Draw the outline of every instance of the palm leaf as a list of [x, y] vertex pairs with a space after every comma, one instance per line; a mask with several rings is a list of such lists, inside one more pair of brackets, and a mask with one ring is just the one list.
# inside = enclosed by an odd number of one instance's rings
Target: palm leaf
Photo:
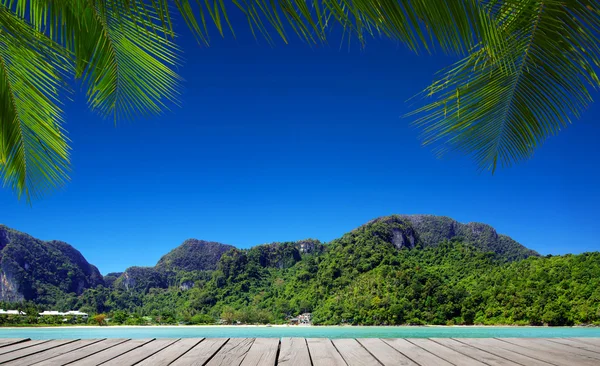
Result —
[[69, 150], [67, 139], [61, 126], [62, 120], [59, 105], [59, 93], [63, 86], [62, 77], [69, 62], [61, 47], [51, 41], [0, 4], [0, 173], [6, 186], [11, 187], [19, 196], [24, 195], [28, 200], [41, 195], [66, 181], [69, 162]]
[[583, 1], [529, 0], [488, 1], [486, 5], [505, 36], [507, 45], [498, 58], [515, 67], [508, 69], [482, 49], [477, 50], [443, 73], [442, 77], [424, 92], [436, 100], [414, 111], [423, 114], [415, 123], [424, 129], [424, 144], [434, 144], [441, 155], [452, 150], [458, 150], [473, 156], [480, 168], [495, 171], [498, 165], [508, 166], [514, 162], [530, 157], [546, 138], [557, 133], [577, 118], [592, 100], [589, 89], [600, 85], [596, 72], [600, 58], [600, 51], [597, 35], [600, 29], [599, 2], [595, 0]]

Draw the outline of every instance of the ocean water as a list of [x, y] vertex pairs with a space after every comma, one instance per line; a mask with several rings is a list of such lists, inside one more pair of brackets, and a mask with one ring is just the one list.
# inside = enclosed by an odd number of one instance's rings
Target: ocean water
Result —
[[0, 338], [62, 339], [106, 338], [179, 338], [214, 337], [239, 338], [280, 337], [352, 338], [412, 338], [447, 337], [463, 338], [472, 337], [476, 338], [491, 337], [600, 337], [600, 328], [568, 327], [479, 327], [475, 326], [461, 327], [368, 327], [353, 326], [332, 327], [308, 326], [278, 326], [274, 327], [258, 326], [180, 326], [164, 327], [160, 326], [128, 327], [76, 327], [42, 328], [0, 328]]

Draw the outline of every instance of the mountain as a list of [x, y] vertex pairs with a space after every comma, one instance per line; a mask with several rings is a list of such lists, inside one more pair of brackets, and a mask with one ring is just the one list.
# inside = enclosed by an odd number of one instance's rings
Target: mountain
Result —
[[4, 226], [0, 224], [0, 301], [12, 301], [33, 300], [41, 303], [53, 301], [57, 294], [70, 293], [80, 294], [86, 289], [105, 284], [103, 278], [97, 268], [86, 261], [82, 254], [70, 245], [60, 241], [43, 241]]
[[[417, 239], [423, 247], [429, 247], [437, 245], [445, 240], [458, 240], [472, 244], [479, 249], [486, 252], [493, 252], [502, 256], [509, 260], [517, 260], [524, 259], [530, 256], [539, 256], [538, 253], [525, 247], [511, 238], [505, 235], [498, 234], [494, 228], [486, 224], [472, 222], [465, 224], [460, 223], [455, 220], [448, 217], [429, 215], [394, 215], [375, 219], [366, 224], [369, 225], [378, 222], [395, 222], [407, 221], [415, 232], [418, 239], [414, 237], [413, 242], [401, 243], [401, 245], [415, 246]], [[402, 238], [394, 238], [396, 242]]]
[[121, 316], [126, 324], [144, 324], [141, 315], [152, 316], [155, 322], [172, 324], [180, 322], [195, 324], [214, 323], [218, 321], [252, 323], [284, 323], [291, 317], [306, 312], [312, 312], [314, 324], [393, 325], [410, 324], [474, 324], [553, 325], [600, 324], [600, 253], [542, 257], [484, 224], [461, 224], [446, 217], [394, 215], [375, 219], [325, 244], [312, 240], [257, 245], [248, 249], [231, 249], [221, 254], [214, 270], [204, 271], [176, 269], [162, 270], [157, 267], [131, 268], [119, 278], [120, 286], [88, 290], [78, 297], [75, 307], [87, 312], [101, 312], [131, 314], [129, 318]]
[[[51, 274], [32, 269], [31, 261], [21, 264], [23, 271], [30, 270], [31, 288], [46, 288], [36, 296], [8, 296], [3, 299], [14, 301], [28, 299], [61, 310], [78, 309], [85, 312], [119, 314], [116, 319], [133, 319], [131, 324], [144, 324], [143, 316], [153, 316], [161, 323], [210, 323], [218, 320], [267, 323], [280, 323], [300, 313], [312, 311], [314, 323], [323, 324], [522, 324], [566, 325], [600, 323], [600, 253], [586, 253], [576, 256], [542, 257], [508, 237], [497, 233], [491, 226], [478, 223], [463, 224], [447, 217], [424, 215], [392, 215], [372, 220], [328, 243], [312, 239], [264, 244], [244, 249], [214, 242], [190, 239], [163, 256], [154, 267], [130, 267], [121, 273], [111, 273], [78, 287], [63, 276], [50, 283], [46, 278]], [[15, 232], [5, 228], [0, 243], [12, 243], [11, 259], [24, 253], [42, 250], [15, 246]], [[58, 248], [57, 242], [42, 242], [18, 233], [46, 250]], [[34, 263], [43, 268], [53, 260], [43, 258], [44, 263]], [[2, 292], [10, 295], [11, 286]], [[12, 270], [8, 277], [16, 277]]]
[[214, 242], [210, 242], [194, 239], [188, 239], [179, 246], [160, 258], [155, 268], [166, 270], [180, 270], [187, 271], [210, 270], [216, 269], [218, 261], [225, 252], [235, 248], [234, 246]]
[[188, 282], [188, 276], [181, 277], [176, 275], [179, 273], [215, 270], [222, 255], [235, 247], [220, 243], [194, 239], [188, 239], [179, 246], [172, 250], [161, 258], [154, 267], [129, 267], [115, 280], [111, 281], [111, 285], [114, 287], [146, 292], [153, 288], [166, 288], [176, 283], [185, 287], [194, 285]]

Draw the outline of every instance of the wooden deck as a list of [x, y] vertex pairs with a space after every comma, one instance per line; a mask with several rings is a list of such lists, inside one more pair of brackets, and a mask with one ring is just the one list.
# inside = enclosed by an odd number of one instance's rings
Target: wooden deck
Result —
[[375, 338], [361, 339], [291, 338], [276, 339], [270, 338], [185, 338], [179, 339], [107, 339], [55, 340], [0, 339], [0, 365], [116, 365], [121, 366], [134, 365], [215, 366], [219, 365], [226, 366], [280, 365], [287, 366], [399, 365], [424, 366], [516, 366], [549, 366], [600, 365], [600, 338], [506, 338], [502, 339], [484, 338], [379, 339]]

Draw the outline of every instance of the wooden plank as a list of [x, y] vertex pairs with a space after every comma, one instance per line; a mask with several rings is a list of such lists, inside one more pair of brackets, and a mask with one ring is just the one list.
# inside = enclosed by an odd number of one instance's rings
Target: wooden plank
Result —
[[504, 348], [501, 348], [496, 345], [489, 342], [489, 339], [479, 338], [454, 338], [455, 341], [466, 344], [470, 346], [495, 355], [515, 362], [522, 365], [530, 366], [547, 366], [551, 365], [550, 363], [540, 360], [539, 359], [511, 351]]
[[[47, 366], [64, 365], [85, 358], [112, 347], [127, 341], [127, 339], [104, 339], [106, 340], [86, 345], [80, 348], [71, 350], [70, 352], [58, 355], [44, 361], [36, 363], [36, 366]], [[71, 347], [71, 344], [67, 345]]]
[[354, 339], [333, 339], [332, 341], [334, 345], [340, 354], [344, 359], [349, 366], [357, 366], [380, 365], [381, 363], [376, 359], [359, 343]]
[[455, 365], [468, 366], [485, 366], [485, 364], [475, 359], [466, 356], [460, 353], [442, 345], [433, 341], [429, 339], [419, 338], [414, 338], [412, 339], [408, 339], [408, 341], [441, 358]]
[[114, 358], [102, 365], [109, 366], [130, 366], [136, 364], [141, 361], [149, 357], [176, 342], [179, 339], [156, 339], [142, 346], [115, 358]]
[[[586, 349], [558, 343], [557, 342], [553, 342], [549, 339], [535, 338], [537, 339], [526, 339], [529, 341], [538, 345], [544, 349], [550, 348], [554, 350], [562, 351], [576, 354], [577, 355], [584, 356], [589, 358], [596, 359], [600, 361], [600, 353], [592, 351]], [[512, 343], [516, 343], [518, 341], [512, 341]]]
[[206, 365], [209, 366], [239, 366], [252, 345], [254, 338], [231, 338], [209, 361]]
[[600, 354], [582, 349], [558, 344], [535, 338], [503, 338], [499, 340], [516, 345], [546, 352], [553, 352], [566, 355], [564, 357], [571, 358], [575, 357], [591, 361], [595, 361], [596, 364], [600, 364]]
[[[537, 359], [545, 362], [559, 366], [571, 366], [575, 364], [576, 358], [571, 354], [553, 351], [542, 351], [525, 342], [522, 342], [518, 345], [498, 339], [484, 339], [485, 343], [492, 347], [502, 348], [507, 350]], [[584, 362], [577, 365], [588, 365], [590, 366], [597, 365], [597, 363], [589, 363], [585, 360], [577, 359], [578, 362]]]
[[421, 348], [411, 343], [404, 339], [396, 338], [392, 339], [381, 339], [386, 343], [395, 349], [421, 366], [453, 366], [452, 364]]
[[[69, 343], [56, 347], [49, 349], [45, 351], [33, 354], [7, 363], [3, 363], [3, 365], [14, 365], [23, 366], [37, 364], [40, 362], [43, 362], [58, 356], [72, 352], [88, 346], [96, 344], [102, 341], [101, 339], [84, 339]], [[60, 363], [52, 362], [51, 365], [57, 365]]]
[[276, 363], [280, 340], [277, 338], [259, 338], [255, 340], [240, 366], [258, 366], [269, 365], [274, 366]]
[[31, 340], [28, 338], [3, 338], [1, 339], [0, 340], [0, 348], [3, 347], [11, 345], [20, 343], [25, 342]]
[[334, 346], [330, 339], [324, 338], [309, 338], [306, 339], [313, 366], [346, 366], [347, 364]]
[[176, 360], [195, 346], [203, 340], [203, 338], [185, 338], [187, 339], [182, 339], [163, 349], [159, 352], [144, 360], [136, 365], [140, 365], [165, 366], [170, 364]]
[[588, 350], [594, 352], [600, 353], [600, 345], [597, 346], [582, 342], [574, 339], [566, 338], [548, 338], [547, 340], [551, 342], [558, 343], [571, 346], [572, 347], [580, 348]]
[[479, 360], [484, 363], [491, 366], [512, 366], [519, 365], [517, 362], [509, 360], [493, 354], [468, 345], [449, 338], [431, 338], [431, 340], [466, 356]]
[[0, 363], [3, 363], [18, 359], [54, 348], [62, 346], [66, 344], [75, 342], [78, 340], [50, 340], [52, 341], [45, 342], [29, 347], [21, 349], [11, 352], [0, 355]]
[[173, 366], [202, 366], [210, 359], [225, 345], [228, 340], [227, 338], [211, 338], [204, 340], [198, 344], [171, 364]]
[[402, 354], [380, 339], [376, 338], [362, 338], [357, 340], [360, 344], [382, 364], [388, 366], [386, 365], [418, 366], [417, 364]]
[[280, 353], [278, 359], [278, 365], [285, 366], [311, 366], [311, 362], [307, 344], [305, 338], [282, 338], [280, 348]]
[[115, 346], [78, 360], [69, 365], [84, 366], [95, 366], [116, 358], [133, 350], [139, 348], [155, 339], [138, 339], [134, 340], [130, 340]]
[[591, 338], [581, 337], [578, 337], [574, 338], [570, 338], [574, 340], [575, 340], [589, 344], [593, 345], [600, 346], [600, 338]]
[[18, 350], [30, 347], [44, 343], [51, 341], [49, 340], [30, 340], [32, 341], [23, 342], [15, 344], [10, 345], [0, 348], [0, 355]]

